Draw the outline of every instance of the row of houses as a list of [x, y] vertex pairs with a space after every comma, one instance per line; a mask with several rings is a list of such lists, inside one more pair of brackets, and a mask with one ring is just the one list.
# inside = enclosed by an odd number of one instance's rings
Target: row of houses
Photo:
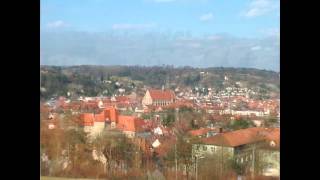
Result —
[[180, 98], [176, 96], [174, 91], [167, 89], [147, 89], [147, 90], [141, 101], [139, 97], [135, 93], [125, 96], [99, 97], [88, 97], [80, 98], [80, 100], [71, 102], [64, 98], [60, 98], [57, 102], [57, 107], [61, 107], [64, 109], [70, 109], [76, 112], [82, 112], [86, 111], [89, 112], [95, 110], [102, 109], [109, 106], [113, 106], [122, 111], [133, 111], [137, 113], [142, 113], [152, 111], [163, 111], [160, 107], [179, 106], [186, 104], [189, 106], [200, 109], [205, 109], [209, 113], [213, 113], [237, 115], [247, 116], [254, 115], [259, 117], [262, 116], [267, 116], [271, 114], [279, 114], [279, 102], [273, 99], [264, 101], [254, 100], [241, 96], [237, 96], [225, 98], [218, 97], [213, 99], [207, 98], [196, 97], [190, 100], [188, 97]]
[[107, 107], [100, 112], [96, 114], [92, 113], [84, 113], [80, 114], [79, 124], [83, 129], [87, 133], [88, 133], [90, 137], [96, 137], [105, 131], [110, 130], [116, 129], [120, 131], [128, 137], [130, 138], [137, 137], [145, 137], [149, 135], [155, 125], [155, 122], [150, 120], [145, 120], [133, 115], [123, 115], [114, 107]]

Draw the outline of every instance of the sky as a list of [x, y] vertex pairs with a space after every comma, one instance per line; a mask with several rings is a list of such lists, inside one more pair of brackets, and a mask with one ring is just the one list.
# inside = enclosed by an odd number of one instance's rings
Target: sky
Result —
[[[128, 34], [132, 35], [141, 34], [155, 33], [161, 36], [168, 34], [180, 33], [189, 38], [194, 38], [197, 40], [204, 37], [211, 39], [219, 38], [223, 35], [232, 37], [240, 41], [244, 39], [249, 39], [259, 41], [266, 39], [274, 38], [277, 45], [280, 34], [280, 4], [279, 0], [41, 0], [41, 12], [40, 29], [43, 36], [47, 39], [55, 33], [70, 34], [70, 32], [79, 33], [105, 33]], [[49, 52], [56, 48], [54, 44], [50, 44], [50, 42], [44, 42], [46, 47], [42, 46], [42, 53], [56, 55]], [[256, 44], [256, 48], [252, 47], [254, 52], [260, 49]], [[279, 59], [277, 59], [269, 63], [279, 63]], [[202, 52], [197, 52], [194, 56], [200, 56]], [[90, 40], [91, 43], [97, 43], [94, 41]], [[42, 62], [47, 62], [44, 58]], [[60, 37], [55, 36], [57, 40]], [[81, 43], [85, 43], [84, 39]], [[90, 64], [89, 60], [86, 64]], [[208, 66], [212, 66], [209, 62]]]

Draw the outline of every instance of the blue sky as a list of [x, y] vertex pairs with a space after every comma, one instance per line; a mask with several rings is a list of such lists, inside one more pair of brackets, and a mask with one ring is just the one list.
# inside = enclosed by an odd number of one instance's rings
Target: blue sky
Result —
[[275, 35], [279, 34], [280, 19], [279, 0], [41, 0], [41, 31], [79, 31], [92, 32], [119, 31], [142, 32], [150, 31], [159, 32], [185, 32], [190, 34], [196, 36], [224, 33], [242, 38], [259, 38], [271, 35]]

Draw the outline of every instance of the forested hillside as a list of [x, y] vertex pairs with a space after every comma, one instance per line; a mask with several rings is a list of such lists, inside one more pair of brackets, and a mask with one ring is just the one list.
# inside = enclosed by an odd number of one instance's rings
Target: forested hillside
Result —
[[192, 88], [196, 87], [213, 88], [218, 91], [231, 86], [237, 86], [257, 89], [268, 92], [279, 93], [280, 83], [279, 73], [271, 71], [243, 68], [224, 68], [220, 67], [210, 68], [199, 68], [185, 67], [175, 68], [171, 66], [155, 66], [151, 67], [133, 66], [73, 66], [69, 67], [51, 66], [41, 66], [41, 84], [40, 93], [41, 97], [46, 99], [55, 96], [66, 96], [68, 92], [72, 92], [73, 94], [87, 96], [112, 95], [120, 88], [124, 88], [126, 93], [139, 90], [145, 87], [161, 88], [162, 86], [173, 89], [177, 87], [184, 88]]

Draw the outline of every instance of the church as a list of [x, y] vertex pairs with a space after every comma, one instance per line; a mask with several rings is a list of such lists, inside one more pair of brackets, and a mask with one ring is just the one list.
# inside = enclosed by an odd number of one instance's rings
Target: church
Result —
[[168, 105], [172, 103], [174, 103], [175, 99], [175, 94], [172, 90], [166, 89], [158, 90], [160, 89], [148, 89], [146, 92], [146, 93], [142, 100], [142, 105], [146, 106], [150, 105], [157, 106], [164, 106]]

